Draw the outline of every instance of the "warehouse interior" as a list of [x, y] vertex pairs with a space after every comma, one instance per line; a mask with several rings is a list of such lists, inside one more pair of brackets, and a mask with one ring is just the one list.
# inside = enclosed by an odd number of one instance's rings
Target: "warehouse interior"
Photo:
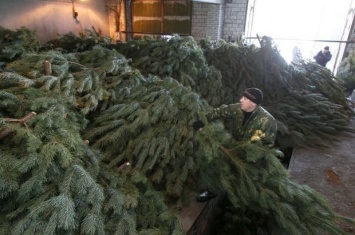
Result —
[[[181, 235], [252, 234], [288, 235], [307, 234], [327, 235], [340, 234], [355, 234], [355, 201], [354, 194], [355, 154], [353, 150], [355, 139], [355, 1], [318, 0], [312, 1], [254, 0], [0, 0], [0, 99], [0, 153], [4, 156], [0, 165], [0, 234], [140, 234], [144, 235], [167, 234]], [[276, 139], [277, 151], [260, 148], [253, 149], [253, 145], [230, 141], [234, 124], [227, 118], [212, 124], [204, 116], [208, 111], [221, 105], [238, 103], [246, 87], [261, 87], [265, 95], [262, 106], [276, 118], [279, 127]], [[218, 195], [203, 203], [196, 201], [196, 197], [205, 187], [207, 177]], [[333, 57], [322, 67], [314, 56], [328, 46]], [[221, 156], [241, 157], [230, 166], [225, 164]], [[195, 120], [202, 120], [206, 125], [202, 131], [192, 129]], [[230, 173], [237, 171], [240, 178], [228, 175], [210, 176], [220, 170]], [[302, 56], [296, 63], [293, 59], [295, 47]]]
[[[165, 14], [163, 5], [159, 5], [159, 1], [150, 1], [144, 7], [144, 1], [132, 1], [132, 11], [126, 11], [126, 6], [122, 0], [109, 0], [105, 1], [85, 0], [60, 1], [56, 0], [30, 1], [22, 1], [16, 0], [11, 2], [3, 1], [0, 7], [1, 16], [0, 20], [3, 27], [15, 29], [22, 27], [27, 27], [36, 31], [40, 40], [44, 42], [66, 33], [84, 34], [85, 30], [94, 28], [104, 35], [110, 36], [115, 40], [126, 40], [128, 31], [133, 32], [136, 36], [143, 35], [170, 35], [176, 33], [182, 35], [192, 35], [196, 38], [210, 38], [214, 40], [236, 40], [241, 37], [245, 38], [247, 43], [257, 43], [256, 36], [271, 36], [279, 47], [280, 52], [287, 61], [291, 61], [292, 49], [296, 44], [301, 45], [305, 59], [309, 59], [326, 45], [330, 46], [334, 59], [329, 62], [328, 68], [335, 72], [341, 61], [351, 50], [353, 46], [352, 40], [354, 11], [354, 3], [350, 0], [344, 1], [340, 4], [334, 0], [330, 0], [325, 3], [321, 1], [293, 1], [287, 2], [272, 0], [266, 1], [248, 0], [222, 1], [175, 1], [177, 7], [172, 7], [169, 14], [169, 1], [165, 1]], [[127, 14], [132, 14], [133, 24], [131, 29], [127, 31]], [[313, 4], [307, 8], [303, 6]], [[162, 16], [166, 22], [160, 20]], [[230, 14], [234, 16], [229, 19]]]

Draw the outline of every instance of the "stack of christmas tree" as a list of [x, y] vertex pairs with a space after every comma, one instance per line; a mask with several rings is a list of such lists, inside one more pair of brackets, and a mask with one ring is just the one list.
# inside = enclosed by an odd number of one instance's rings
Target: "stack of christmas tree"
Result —
[[215, 178], [209, 183], [226, 192], [228, 208], [225, 212], [224, 229], [219, 233], [228, 233], [237, 227], [242, 231], [268, 231], [268, 220], [289, 234], [311, 234], [318, 229], [330, 231], [334, 234], [344, 234], [336, 223], [341, 216], [332, 212], [322, 196], [310, 188], [296, 184], [288, 179], [287, 173], [273, 152], [256, 144], [236, 142], [220, 122], [211, 123], [200, 133], [193, 132], [192, 123], [198, 119], [205, 119], [204, 114], [212, 107], [236, 101], [246, 86], [257, 86], [265, 91], [265, 106], [278, 119], [281, 126], [278, 141], [279, 147], [321, 144], [321, 138], [332, 138], [338, 131], [347, 130], [347, 121], [351, 114], [346, 104], [341, 84], [328, 72], [311, 62], [299, 68], [287, 65], [272, 46], [265, 42], [262, 47], [238, 45], [222, 42], [217, 45], [207, 42], [196, 42], [193, 38], [149, 39], [113, 44], [94, 33], [78, 38], [68, 34], [42, 49], [33, 33], [26, 29], [12, 30], [1, 29], [0, 118], [0, 219], [0, 234], [183, 234], [175, 212], [168, 209], [167, 203], [174, 203], [178, 209], [185, 191], [199, 183], [196, 176]]

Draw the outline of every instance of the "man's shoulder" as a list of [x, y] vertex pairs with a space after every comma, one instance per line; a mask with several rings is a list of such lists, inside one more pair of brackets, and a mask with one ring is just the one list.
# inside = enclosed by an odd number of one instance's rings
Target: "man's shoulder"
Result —
[[269, 113], [264, 107], [260, 106], [259, 106], [257, 110], [258, 114], [258, 115], [266, 117], [273, 119], [276, 119], [272, 116], [273, 115]]

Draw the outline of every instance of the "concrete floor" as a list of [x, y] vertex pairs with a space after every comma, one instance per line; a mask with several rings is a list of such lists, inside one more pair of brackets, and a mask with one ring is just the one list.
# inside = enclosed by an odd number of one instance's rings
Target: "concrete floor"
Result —
[[199, 193], [193, 192], [189, 192], [190, 204], [188, 207], [185, 207], [180, 211], [179, 216], [180, 223], [181, 223], [185, 232], [186, 235], [196, 220], [200, 215], [205, 206], [206, 206], [207, 202], [201, 203], [197, 202], [195, 199], [198, 194]]
[[[294, 149], [292, 155], [289, 167], [289, 172], [292, 179], [296, 182], [307, 185], [318, 191], [328, 199], [333, 210], [340, 214], [351, 218], [355, 218], [355, 134], [351, 133], [340, 133], [338, 142], [325, 142], [329, 148], [318, 148]], [[355, 226], [342, 225], [343, 229], [355, 235]], [[355, 119], [353, 119], [349, 125], [355, 128]]]

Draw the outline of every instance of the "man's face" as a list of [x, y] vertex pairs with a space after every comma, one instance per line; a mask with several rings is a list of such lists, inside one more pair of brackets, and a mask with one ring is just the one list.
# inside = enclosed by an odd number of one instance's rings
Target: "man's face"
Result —
[[240, 98], [241, 109], [246, 112], [251, 112], [255, 110], [257, 106], [257, 104], [256, 104], [247, 98], [243, 96], [242, 96], [241, 100]]

